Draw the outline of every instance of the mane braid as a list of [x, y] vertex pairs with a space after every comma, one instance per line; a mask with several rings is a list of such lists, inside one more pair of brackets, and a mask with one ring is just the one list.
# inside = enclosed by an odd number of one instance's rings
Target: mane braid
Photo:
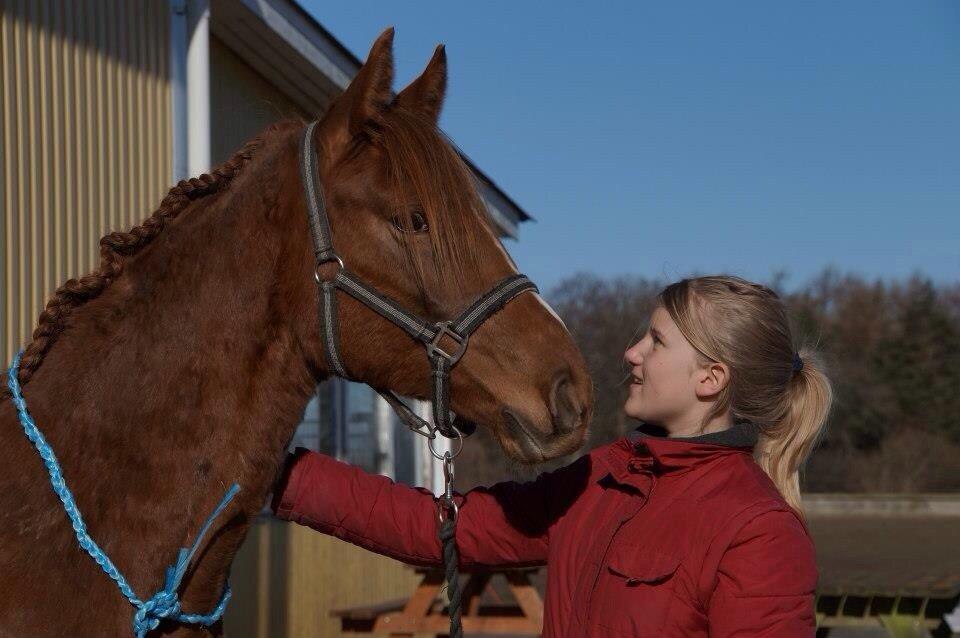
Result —
[[[157, 209], [141, 225], [133, 227], [127, 232], [113, 232], [100, 239], [100, 264], [97, 270], [78, 279], [70, 279], [57, 289], [38, 317], [38, 324], [20, 362], [18, 378], [21, 385], [25, 385], [39, 367], [44, 357], [63, 330], [73, 309], [97, 297], [124, 271], [124, 258], [136, 254], [163, 230], [167, 222], [176, 218], [194, 200], [218, 192], [227, 186], [249, 161], [255, 151], [262, 143], [265, 136], [276, 129], [276, 124], [247, 144], [225, 162], [207, 174], [181, 181], [170, 189]], [[11, 394], [4, 384], [0, 400], [6, 400]]]

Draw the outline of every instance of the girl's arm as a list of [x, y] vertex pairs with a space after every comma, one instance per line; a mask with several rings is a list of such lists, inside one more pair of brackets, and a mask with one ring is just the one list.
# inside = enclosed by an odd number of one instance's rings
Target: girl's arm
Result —
[[804, 527], [790, 510], [764, 511], [739, 529], [720, 560], [715, 587], [709, 603], [709, 633], [712, 638], [750, 637], [755, 638], [809, 638], [814, 635], [816, 627], [814, 603], [818, 576], [813, 543]]
[[[290, 459], [272, 506], [279, 518], [293, 521], [410, 564], [439, 565], [442, 559], [438, 531], [438, 513], [434, 495], [425, 489], [408, 487], [321, 454], [299, 448]], [[589, 465], [585, 458], [527, 483], [503, 482], [488, 488], [477, 488], [455, 497], [459, 507], [457, 538], [461, 566], [537, 565], [546, 563], [550, 529], [582, 488]]]

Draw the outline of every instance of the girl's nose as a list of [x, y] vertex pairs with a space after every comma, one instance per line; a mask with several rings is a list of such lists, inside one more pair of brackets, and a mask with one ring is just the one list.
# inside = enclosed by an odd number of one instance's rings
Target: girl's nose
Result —
[[642, 357], [640, 345], [639, 341], [625, 351], [624, 358], [626, 362], [632, 365], [640, 365], [642, 362]]

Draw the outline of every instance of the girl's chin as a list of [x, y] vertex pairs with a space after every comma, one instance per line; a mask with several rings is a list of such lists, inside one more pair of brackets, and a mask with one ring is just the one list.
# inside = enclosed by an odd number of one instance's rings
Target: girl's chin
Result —
[[625, 404], [623, 410], [626, 416], [639, 420], [643, 420], [643, 415], [644, 411], [638, 401], [628, 400]]

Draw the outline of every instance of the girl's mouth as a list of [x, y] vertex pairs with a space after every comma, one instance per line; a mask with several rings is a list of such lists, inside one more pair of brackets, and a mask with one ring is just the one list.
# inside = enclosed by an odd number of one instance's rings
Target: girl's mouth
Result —
[[632, 375], [631, 379], [631, 383], [634, 384], [639, 385], [643, 385], [643, 379]]

